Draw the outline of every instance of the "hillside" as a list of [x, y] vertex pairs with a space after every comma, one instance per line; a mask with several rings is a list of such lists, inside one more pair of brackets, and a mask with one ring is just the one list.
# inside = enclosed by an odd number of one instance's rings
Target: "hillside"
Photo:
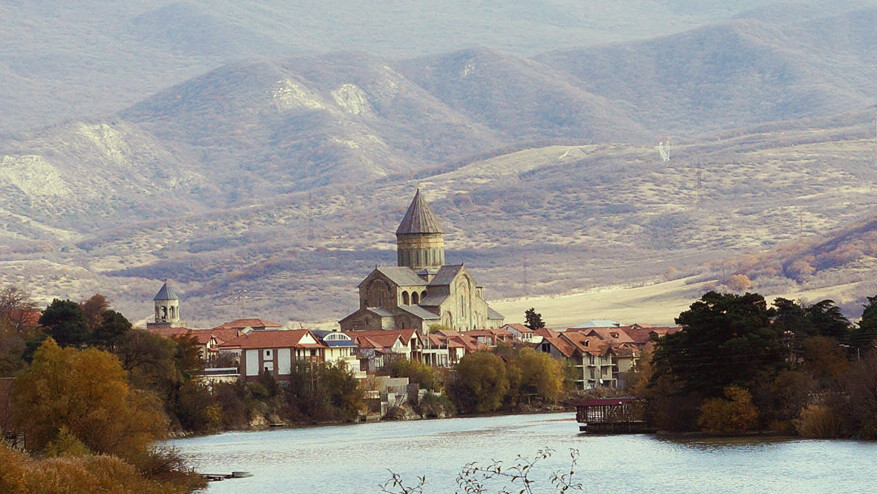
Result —
[[[445, 225], [449, 262], [467, 262], [492, 299], [568, 294], [604, 286], [643, 285], [684, 278], [721, 287], [732, 273], [746, 273], [765, 294], [827, 289], [865, 281], [875, 251], [870, 247], [877, 166], [874, 161], [875, 66], [873, 22], [877, 6], [854, 11], [754, 10], [725, 22], [669, 36], [526, 55], [493, 48], [469, 48], [402, 59], [360, 52], [286, 56], [245, 56], [164, 88], [109, 116], [93, 115], [0, 139], [0, 283], [17, 283], [45, 302], [56, 296], [84, 298], [101, 291], [132, 319], [147, 316], [158, 279], [171, 278], [186, 301], [186, 318], [197, 325], [251, 314], [277, 320], [336, 320], [353, 309], [356, 285], [373, 265], [394, 263], [392, 234], [418, 182]], [[199, 30], [235, 32], [234, 42], [192, 35], [171, 22], [166, 34], [178, 53], [244, 53], [265, 41], [262, 34], [196, 2], [168, 4], [143, 5], [136, 28], [153, 35], [169, 18], [198, 22]], [[866, 293], [846, 293], [842, 302], [853, 308]], [[663, 141], [666, 161], [655, 147]]]
[[[553, 146], [527, 149], [481, 160], [421, 177], [420, 182], [445, 227], [449, 262], [466, 262], [486, 287], [488, 298], [549, 295], [623, 283], [635, 284], [699, 273], [715, 285], [737, 270], [736, 261], [714, 262], [737, 254], [765, 252], [787, 243], [820, 238], [859, 220], [873, 208], [874, 174], [870, 111], [808, 123], [803, 129], [792, 125], [748, 129], [673, 146], [671, 160], [663, 163], [654, 147], [627, 145]], [[96, 291], [109, 292], [116, 305], [132, 315], [147, 316], [156, 281], [170, 276], [186, 299], [187, 320], [212, 321], [254, 314], [277, 320], [337, 319], [355, 304], [355, 286], [374, 264], [393, 264], [393, 233], [415, 185], [405, 177], [347, 186], [331, 186], [276, 196], [262, 204], [139, 222], [85, 235], [62, 251], [10, 253], [3, 265], [4, 280], [27, 283], [28, 289], [44, 298], [62, 294], [84, 298]], [[754, 289], [780, 294], [795, 288], [799, 281], [781, 276], [761, 279], [754, 275]], [[843, 264], [837, 265], [830, 278], [809, 280], [828, 286], [848, 283]], [[874, 257], [870, 250], [847, 267], [859, 273], [861, 264]]]
[[[257, 58], [275, 59], [340, 51], [359, 50], [395, 58], [405, 58], [485, 46], [527, 56], [547, 50], [638, 39], [674, 33], [726, 19], [752, 8], [774, 4], [776, 0], [748, 0], [722, 4], [701, 1], [611, 0], [528, 0], [504, 3], [451, 0], [440, 2], [371, 2], [366, 9], [361, 1], [329, 0], [317, 3], [276, 0], [142, 0], [134, 3], [105, 0], [80, 0], [50, 5], [38, 2], [7, 1], [0, 4], [0, 17], [6, 20], [0, 34], [0, 104], [4, 117], [0, 122], [0, 134], [30, 130], [75, 119], [113, 114], [161, 90], [230, 63]], [[829, 10], [846, 8], [863, 2], [833, 2]]]

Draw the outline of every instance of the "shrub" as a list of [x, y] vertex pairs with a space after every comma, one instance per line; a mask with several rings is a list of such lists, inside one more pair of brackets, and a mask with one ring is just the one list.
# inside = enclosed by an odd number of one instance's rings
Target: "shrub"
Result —
[[758, 411], [752, 402], [751, 394], [748, 390], [735, 386], [729, 386], [723, 391], [727, 399], [719, 398], [708, 399], [701, 407], [701, 414], [698, 420], [698, 425], [704, 432], [723, 434], [737, 434], [751, 430], [757, 425]]
[[843, 425], [837, 413], [828, 406], [816, 404], [811, 404], [804, 408], [801, 412], [799, 419], [794, 422], [798, 434], [807, 438], [835, 438], [840, 437], [842, 433]]
[[455, 412], [455, 408], [452, 402], [446, 397], [442, 395], [431, 393], [426, 393], [419, 401], [414, 410], [423, 418], [440, 418], [452, 416]]

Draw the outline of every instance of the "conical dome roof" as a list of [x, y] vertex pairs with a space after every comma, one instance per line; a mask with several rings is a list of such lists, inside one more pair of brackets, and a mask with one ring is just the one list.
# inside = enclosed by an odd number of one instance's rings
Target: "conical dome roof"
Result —
[[411, 234], [443, 234], [442, 228], [437, 218], [421, 194], [419, 187], [405, 215], [396, 231], [396, 235]]
[[156, 295], [153, 300], [155, 301], [168, 300], [179, 300], [179, 298], [171, 288], [169, 287], [166, 281], [162, 287]]

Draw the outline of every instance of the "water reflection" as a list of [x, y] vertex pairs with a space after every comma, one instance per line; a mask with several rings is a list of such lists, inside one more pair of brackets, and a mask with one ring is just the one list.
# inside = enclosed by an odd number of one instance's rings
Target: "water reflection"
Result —
[[[454, 493], [458, 473], [465, 464], [474, 461], [485, 464], [495, 459], [510, 463], [519, 455], [530, 457], [547, 446], [557, 451], [534, 471], [534, 478], [545, 487], [552, 472], [569, 468], [569, 448], [581, 452], [576, 477], [587, 486], [584, 492], [707, 492], [714, 493], [763, 492], [872, 492], [871, 485], [877, 485], [877, 474], [873, 467], [877, 444], [848, 441], [806, 441], [789, 438], [740, 438], [722, 439], [654, 437], [646, 435], [614, 436], [589, 436], [579, 434], [574, 414], [526, 415], [383, 423], [226, 434], [171, 442], [203, 472], [226, 473], [236, 470], [252, 471], [254, 477], [210, 484], [209, 494], [249, 492], [286, 493], [360, 493], [379, 492], [378, 484], [389, 478], [391, 469], [412, 483], [421, 475], [428, 477], [425, 493]], [[554, 492], [549, 487], [536, 492]]]

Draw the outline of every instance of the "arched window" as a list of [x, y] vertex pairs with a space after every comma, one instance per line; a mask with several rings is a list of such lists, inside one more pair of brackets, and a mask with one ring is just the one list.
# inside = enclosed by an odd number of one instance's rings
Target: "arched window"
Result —
[[424, 300], [427, 296], [427, 291], [425, 290], [424, 289], [421, 293], [420, 299], [421, 301]]
[[414, 306], [415, 305], [419, 304], [419, 296], [417, 292], [416, 291], [411, 293], [411, 302]]
[[409, 300], [409, 294], [407, 291], [403, 291], [402, 293], [402, 297], [403, 305], [409, 305], [410, 301]]
[[167, 319], [167, 308], [166, 306], [162, 306], [161, 308], [162, 314], [162, 319]]
[[170, 308], [170, 318], [173, 319], [175, 318], [175, 309], [172, 305]]

